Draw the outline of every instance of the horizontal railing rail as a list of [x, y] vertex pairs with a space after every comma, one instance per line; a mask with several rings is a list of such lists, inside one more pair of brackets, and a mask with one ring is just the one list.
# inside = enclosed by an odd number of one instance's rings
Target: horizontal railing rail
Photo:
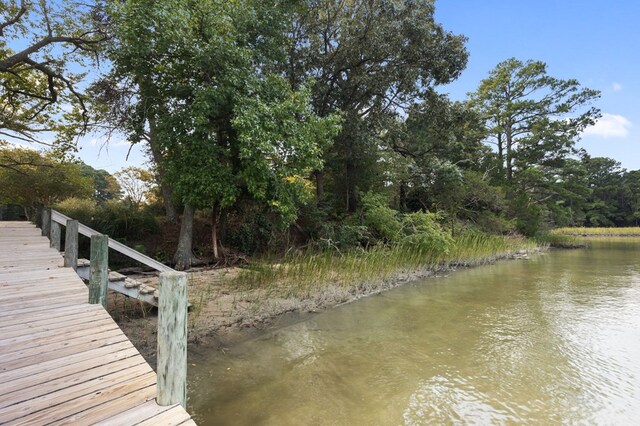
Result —
[[[109, 237], [108, 242], [109, 248], [160, 272], [174, 272], [174, 269], [143, 254]], [[51, 209], [51, 221], [66, 226], [67, 222], [68, 221], [73, 219], [55, 210]], [[81, 223], [78, 223], [78, 233], [88, 237], [96, 235], [102, 235], [101, 233]]]

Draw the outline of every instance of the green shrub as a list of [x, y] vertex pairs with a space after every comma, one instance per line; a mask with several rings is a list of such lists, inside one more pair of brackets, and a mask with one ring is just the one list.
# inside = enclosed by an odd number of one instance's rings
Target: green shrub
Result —
[[364, 195], [362, 199], [363, 209], [363, 218], [364, 224], [377, 238], [382, 240], [387, 243], [395, 241], [398, 237], [401, 230], [401, 224], [398, 218], [399, 213], [388, 206], [385, 199], [382, 195], [369, 192]]
[[90, 226], [96, 214], [97, 207], [95, 201], [88, 199], [70, 197], [54, 205], [53, 208], [61, 213]]
[[97, 209], [94, 219], [90, 225], [100, 232], [104, 233], [112, 237], [127, 240], [137, 240], [142, 238], [146, 235], [159, 232], [159, 226], [154, 215], [145, 209], [133, 206], [118, 200], [110, 200], [101, 204]]
[[415, 250], [422, 254], [440, 255], [448, 253], [453, 243], [453, 240], [448, 232], [444, 231], [437, 221], [440, 217], [436, 214], [427, 212], [417, 212], [404, 215], [401, 224], [402, 236], [398, 243], [405, 249]]
[[337, 248], [341, 251], [347, 251], [364, 247], [368, 245], [371, 239], [369, 229], [365, 226], [331, 222], [326, 222], [321, 225], [316, 237], [314, 245], [323, 250], [327, 249], [334, 250]]

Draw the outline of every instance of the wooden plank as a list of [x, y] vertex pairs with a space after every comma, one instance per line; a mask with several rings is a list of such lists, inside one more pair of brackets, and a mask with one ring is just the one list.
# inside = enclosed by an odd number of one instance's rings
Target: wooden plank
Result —
[[49, 351], [38, 353], [32, 353], [20, 358], [13, 359], [12, 361], [3, 363], [0, 367], [0, 372], [13, 370], [31, 365], [49, 361], [81, 352], [93, 349], [129, 341], [124, 334], [120, 333], [110, 337], [102, 337], [99, 339], [86, 339], [72, 347], [68, 346], [54, 351]]
[[50, 286], [39, 289], [34, 286], [34, 288], [28, 291], [2, 294], [3, 306], [10, 306], [20, 302], [22, 300], [27, 300], [39, 299], [40, 303], [46, 304], [46, 300], [51, 296], [77, 296], [79, 291], [75, 288], [69, 287], [58, 289]]
[[[14, 345], [27, 343], [37, 339], [45, 339], [62, 334], [68, 334], [73, 331], [78, 329], [77, 325], [71, 326], [67, 326], [63, 327], [57, 327], [52, 329], [34, 333], [11, 337], [12, 338], [0, 338], [0, 352], [4, 352], [5, 348], [10, 347]], [[105, 318], [103, 319], [99, 319], [89, 322], [93, 326], [89, 328], [95, 328], [101, 326], [109, 326], [113, 324], [113, 320]], [[82, 327], [82, 323], [78, 326]]]
[[[153, 385], [128, 394], [111, 399], [110, 401], [95, 405], [69, 417], [51, 423], [51, 425], [64, 425], [91, 424], [108, 419], [112, 413], [117, 413], [121, 411], [127, 410], [137, 405], [144, 404], [153, 399], [156, 391], [155, 385]], [[109, 422], [109, 424], [117, 424]]]
[[174, 406], [174, 407], [151, 418], [137, 424], [137, 426], [144, 426], [167, 425], [165, 426], [179, 425], [191, 418], [181, 406]]
[[76, 353], [63, 359], [56, 359], [37, 364], [27, 366], [5, 372], [0, 372], [0, 383], [5, 383], [35, 374], [48, 370], [59, 369], [59, 374], [64, 374], [67, 368], [75, 362], [93, 358], [111, 353], [133, 348], [133, 346], [129, 341], [102, 347]]
[[134, 367], [148, 364], [140, 357], [132, 357], [116, 361], [105, 365], [101, 365], [82, 372], [48, 381], [40, 383], [36, 386], [25, 387], [5, 394], [0, 399], [0, 408], [5, 407], [46, 395], [61, 389], [66, 389], [97, 378], [104, 377], [110, 374]]
[[164, 412], [176, 406], [159, 406], [153, 399], [141, 405], [136, 406], [128, 410], [119, 413], [96, 423], [95, 426], [108, 426], [121, 424], [122, 425], [132, 425], [148, 419]]
[[[37, 298], [32, 299], [14, 299], [13, 303], [2, 304], [7, 309], [15, 309], [23, 307], [38, 306], [42, 306], [43, 299]], [[80, 304], [85, 302], [86, 297], [79, 294], [72, 293], [70, 294], [52, 296], [48, 296], [46, 300], [55, 303], [62, 300], [67, 300], [74, 303]]]
[[21, 341], [17, 344], [13, 345], [6, 345], [0, 348], [0, 359], [5, 359], [5, 357], [11, 357], [22, 352], [27, 353], [31, 351], [36, 351], [40, 348], [44, 348], [48, 345], [53, 345], [73, 339], [85, 337], [95, 333], [97, 334], [104, 333], [114, 330], [122, 332], [114, 322], [102, 321], [102, 324], [97, 324], [92, 327], [85, 327], [69, 332], [63, 329], [57, 334], [49, 335], [39, 338], [34, 338]]
[[111, 417], [115, 414], [122, 412], [149, 402], [154, 402], [156, 387], [153, 385], [125, 395], [121, 395], [106, 402], [91, 406], [78, 413], [64, 419], [51, 423], [52, 425], [77, 424], [94, 424], [98, 422], [107, 420], [108, 424], [115, 425], [119, 424], [123, 425], [134, 424], [136, 423], [117, 423], [112, 421]]
[[67, 379], [72, 381], [79, 378], [81, 380], [88, 375], [90, 370], [103, 366], [110, 365], [121, 360], [128, 360], [127, 363], [133, 365], [138, 363], [142, 358], [134, 347], [129, 349], [110, 353], [97, 358], [80, 360], [71, 365], [67, 366], [64, 371], [56, 370], [46, 370], [3, 384], [0, 388], [0, 396], [12, 393], [21, 389], [25, 389], [39, 387], [46, 383]]
[[37, 333], [43, 332], [60, 328], [77, 328], [73, 326], [102, 319], [112, 319], [109, 315], [104, 312], [96, 311], [90, 312], [82, 312], [70, 314], [65, 316], [48, 319], [40, 319], [26, 322], [21, 324], [4, 327], [0, 327], [2, 334], [0, 341], [11, 338], [23, 335], [33, 335]]
[[49, 310], [59, 309], [64, 308], [71, 308], [82, 305], [82, 303], [69, 302], [68, 300], [64, 300], [55, 302], [50, 301], [48, 305], [44, 306], [35, 306], [21, 307], [19, 306], [9, 310], [4, 307], [0, 305], [0, 322], [7, 318], [13, 318], [19, 315], [27, 315], [34, 312], [45, 312]]
[[154, 385], [156, 375], [152, 372], [143, 373], [143, 368], [134, 367], [123, 372], [118, 372], [112, 375], [111, 381], [107, 381], [98, 379], [56, 392], [5, 408], [0, 410], [0, 418], [9, 424], [21, 424], [30, 423], [45, 424], [68, 417], [81, 412], [92, 406], [107, 402], [114, 399]]
[[15, 293], [20, 293], [24, 294], [32, 291], [54, 289], [62, 289], [69, 288], [74, 289], [79, 292], [83, 290], [82, 283], [70, 281], [66, 281], [46, 282], [42, 284], [23, 282], [14, 285], [8, 284], [0, 284], [0, 297], [3, 301], [5, 297], [8, 297]]
[[[104, 309], [87, 303], [88, 288], [71, 268], [63, 268], [63, 259], [33, 225], [28, 223], [0, 223], [0, 424], [92, 424], [98, 422], [126, 424], [194, 424], [185, 410], [176, 406], [160, 407], [155, 400], [157, 392], [155, 374]], [[57, 240], [57, 231], [53, 225], [54, 244]]]
[[4, 319], [0, 321], [0, 330], [5, 327], [17, 324], [22, 324], [30, 321], [34, 321], [43, 318], [47, 318], [51, 319], [67, 315], [70, 313], [85, 312], [92, 312], [100, 309], [94, 305], [85, 304], [83, 305], [78, 305], [55, 307], [49, 309], [32, 312], [22, 313], [17, 313], [10, 318]]
[[11, 279], [12, 282], [18, 280], [25, 278], [44, 278], [49, 279], [51, 276], [59, 278], [66, 277], [74, 277], [75, 272], [69, 268], [57, 268], [52, 270], [42, 269], [37, 268], [37, 263], [34, 264], [35, 269], [30, 272], [11, 272], [10, 270], [0, 271], [0, 279]]
[[27, 315], [34, 312], [44, 312], [44, 311], [62, 308], [68, 308], [82, 305], [82, 303], [78, 303], [67, 299], [63, 299], [58, 301], [53, 301], [49, 300], [49, 304], [45, 306], [25, 306], [21, 307], [19, 306], [12, 309], [4, 309], [0, 310], [0, 321], [1, 321], [8, 317], [12, 318], [18, 315]]
[[[6, 348], [10, 350], [0, 354], [0, 364], [6, 364], [15, 362], [22, 359], [52, 352], [60, 354], [67, 349], [76, 347], [76, 345], [84, 344], [88, 342], [100, 342], [108, 344], [116, 343], [110, 339], [118, 337], [124, 339], [127, 337], [117, 328], [107, 328], [101, 329], [91, 328], [89, 333], [77, 336], [70, 336], [65, 333], [60, 340], [48, 338], [45, 344], [40, 344], [27, 347], [28, 345]], [[117, 340], [117, 342], [125, 340]]]

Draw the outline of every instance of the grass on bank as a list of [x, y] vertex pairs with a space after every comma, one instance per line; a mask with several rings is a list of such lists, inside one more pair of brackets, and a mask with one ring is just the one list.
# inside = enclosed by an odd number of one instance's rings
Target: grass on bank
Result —
[[589, 236], [636, 236], [640, 237], [640, 227], [566, 227], [564, 228], [558, 228], [553, 231], [553, 234], [558, 235]]
[[377, 246], [370, 249], [343, 253], [336, 250], [320, 252], [295, 252], [277, 260], [266, 258], [253, 263], [241, 271], [232, 283], [237, 289], [263, 289], [271, 296], [290, 297], [294, 296], [301, 297], [309, 296], [316, 290], [333, 285], [349, 287], [388, 279], [403, 272], [433, 270], [460, 265], [484, 264], [524, 249], [536, 248], [537, 243], [523, 238], [480, 234], [465, 234], [454, 239], [447, 250], [429, 249], [419, 249], [405, 245], [396, 245], [391, 247]]

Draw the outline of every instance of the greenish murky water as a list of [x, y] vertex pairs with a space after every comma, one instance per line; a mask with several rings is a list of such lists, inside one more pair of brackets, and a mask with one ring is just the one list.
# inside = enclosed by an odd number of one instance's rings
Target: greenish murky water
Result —
[[317, 315], [311, 319], [236, 346], [224, 354], [218, 353], [190, 368], [189, 409], [201, 425], [399, 425], [430, 424], [637, 424], [640, 420], [640, 240], [627, 239], [622, 241], [598, 241], [587, 250], [553, 251], [526, 261], [504, 261], [495, 265], [460, 271], [445, 277], [429, 279]]

